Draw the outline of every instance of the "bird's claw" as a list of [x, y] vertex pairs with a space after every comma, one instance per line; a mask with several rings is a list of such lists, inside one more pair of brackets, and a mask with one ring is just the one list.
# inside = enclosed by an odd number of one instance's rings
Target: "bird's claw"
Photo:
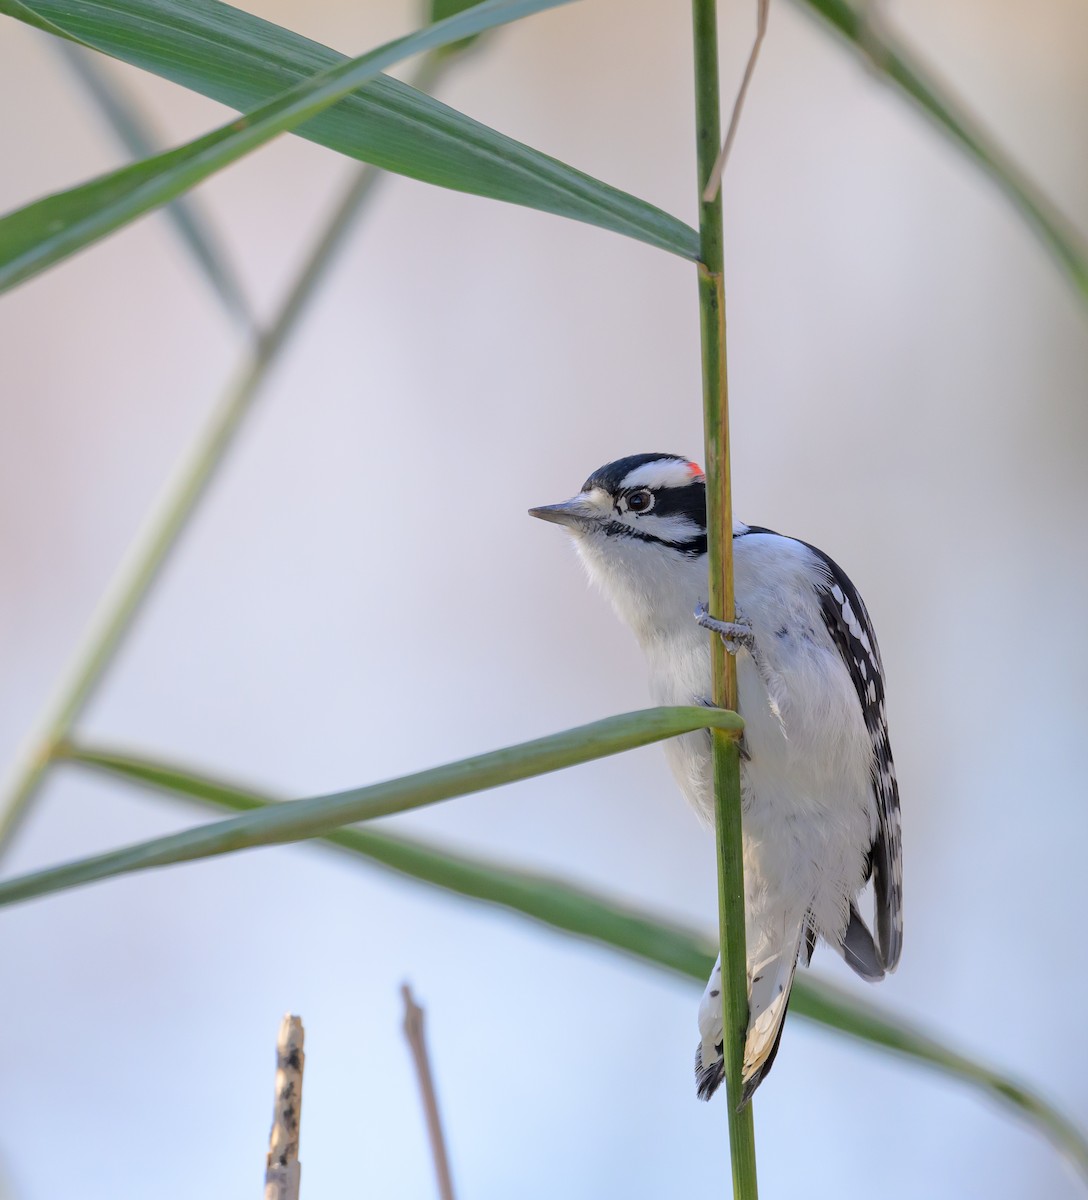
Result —
[[710, 616], [706, 604], [700, 602], [695, 611], [695, 620], [701, 627], [719, 634], [728, 653], [735, 656], [742, 650], [751, 651], [754, 645], [754, 635], [751, 625], [738, 613], [738, 621], [726, 622]]
[[[751, 761], [751, 755], [748, 749], [743, 732], [736, 735], [735, 740], [741, 761], [746, 762]], [[695, 702], [698, 706], [717, 709], [718, 707], [710, 697], [697, 697]]]

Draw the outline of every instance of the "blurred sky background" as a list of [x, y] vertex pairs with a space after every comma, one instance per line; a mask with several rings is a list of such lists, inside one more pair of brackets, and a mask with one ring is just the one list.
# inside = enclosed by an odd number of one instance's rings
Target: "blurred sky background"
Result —
[[[871, 990], [821, 950], [815, 969], [1042, 1088], [1083, 1125], [1088, 1123], [1083, 766], [1088, 659], [1085, 436], [1086, 318], [1070, 287], [992, 184], [807, 16], [778, 3], [725, 183], [736, 512], [821, 545], [845, 566], [866, 597], [882, 642], [904, 816], [907, 944], [898, 974]], [[306, 320], [82, 725], [82, 735], [300, 796], [362, 784], [649, 703], [634, 639], [590, 590], [561, 532], [527, 519], [526, 507], [567, 498], [599, 463], [644, 449], [702, 455], [696, 289], [690, 264], [628, 240], [552, 217], [389, 177]], [[409, 978], [425, 1007], [456, 1179], [463, 1197], [700, 1197], [726, 1188], [724, 1103], [696, 1103], [691, 1070], [699, 989], [524, 923], [302, 846], [134, 876], [0, 913], [4, 1044], [0, 1160], [12, 1198], [258, 1196], [266, 1148], [277, 1024], [288, 1009], [307, 1023], [303, 1196], [433, 1196], [419, 1101], [400, 1027], [399, 983]], [[9, 762], [38, 716], [142, 517], [229, 378], [243, 346], [162, 215], [143, 221], [0, 300], [4, 395], [0, 416], [0, 757]], [[963, 1088], [794, 1018], [755, 1111], [765, 1197], [1074, 1197], [1081, 1189], [1046, 1141]], [[645, 0], [593, 0], [502, 31], [443, 83], [442, 100], [692, 222], [695, 189], [688, 8]], [[395, 827], [566, 875], [712, 930], [716, 911], [713, 849], [653, 748], [416, 813]], [[1088, 9], [1079, 0], [921, 1], [887, 15], [1068, 215], [1088, 211]], [[0, 28], [0, 207], [7, 210], [126, 161], [49, 39], [8, 20]], [[283, 138], [198, 190], [262, 314], [270, 314], [356, 164], [299, 139]], [[183, 827], [203, 814], [119, 783], [62, 769], [53, 773], [5, 868], [17, 872]], [[249, 9], [351, 54], [410, 30], [420, 18], [408, 0], [250, 0]], [[214, 127], [227, 110], [155, 78], [109, 64], [172, 144]], [[754, 4], [722, 6], [726, 93], [731, 96], [754, 30]]]

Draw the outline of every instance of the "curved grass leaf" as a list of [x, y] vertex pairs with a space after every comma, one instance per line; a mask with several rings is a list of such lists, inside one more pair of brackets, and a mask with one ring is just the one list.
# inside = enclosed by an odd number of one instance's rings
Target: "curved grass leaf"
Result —
[[[486, 0], [470, 9], [324, 71], [224, 127], [176, 149], [143, 160], [84, 185], [39, 201], [0, 220], [0, 291], [9, 288], [178, 195], [277, 136], [325, 110], [394, 63], [562, 3], [569, 0]], [[2, 0], [4, 4], [22, 8], [21, 0]]]
[[[673, 218], [499, 134], [393, 80], [383, 77], [297, 131], [301, 135], [345, 154], [427, 182], [568, 216], [622, 232], [695, 260], [699, 254], [695, 232]], [[257, 106], [298, 81], [343, 60], [340, 54], [287, 30], [213, 0], [0, 0], [0, 12], [65, 35], [243, 111]], [[1008, 196], [1058, 260], [1084, 299], [1088, 300], [1088, 252], [1076, 231], [904, 50], [889, 43], [847, 0], [794, 0], [845, 39], [877, 71], [928, 114]], [[617, 223], [600, 218], [610, 210]], [[633, 231], [648, 220], [646, 233]]]
[[[428, 6], [429, 12], [428, 19], [432, 23], [442, 20], [475, 4], [479, 0], [430, 0]], [[445, 48], [439, 54], [455, 53], [467, 49], [475, 42], [477, 38], [470, 38]]]
[[[158, 74], [251, 115], [241, 122], [172, 153], [186, 157], [223, 152], [217, 140], [231, 131], [250, 138], [259, 113], [262, 126], [288, 93], [300, 107], [272, 133], [299, 126], [299, 135], [376, 166], [441, 186], [515, 203], [605, 228], [693, 260], [698, 256], [698, 235], [684, 223], [646, 203], [502, 135], [402, 83], [378, 74], [383, 68], [408, 55], [453, 44], [498, 25], [569, 0], [488, 0], [353, 62], [372, 66], [355, 74], [342, 55], [215, 0], [0, 0], [0, 12]], [[50, 215], [41, 205], [67, 208], [78, 214], [90, 203], [102, 200], [103, 181], [95, 182], [96, 193], [55, 197], [5, 220], [20, 219], [23, 240], [44, 235], [41, 219]], [[351, 84], [306, 110], [300, 97], [318, 95], [316, 75], [332, 84], [339, 79]], [[241, 154], [268, 137], [237, 143]], [[180, 173], [183, 162], [158, 163]], [[183, 190], [208, 172], [180, 182]], [[33, 229], [24, 227], [35, 209]]]
[[936, 84], [905, 50], [895, 44], [865, 17], [864, 7], [844, 0], [794, 0], [799, 6], [816, 14], [871, 64], [872, 68], [907, 96], [999, 186], [1075, 285], [1082, 301], [1088, 302], [1088, 247], [1072, 225], [958, 105]]
[[[693, 930], [634, 909], [554, 877], [502, 867], [407, 838], [365, 828], [347, 828], [324, 834], [319, 841], [407, 878], [525, 916], [547, 926], [609, 948], [703, 984], [716, 954], [713, 940]], [[987, 1097], [1007, 1106], [1041, 1131], [1088, 1177], [1088, 1142], [1082, 1132], [1057, 1109], [1028, 1088], [971, 1059], [868, 1002], [811, 977], [801, 976], [795, 982], [790, 1011], [867, 1044], [873, 1044], [976, 1087]], [[220, 810], [246, 812], [263, 809], [277, 801], [259, 793], [156, 762], [93, 749], [64, 746], [56, 756]]]
[[[101, 56], [73, 42], [58, 38], [54, 44], [69, 69], [95, 104], [122, 145], [136, 160], [156, 153], [157, 142], [140, 112], [103, 68]], [[178, 197], [168, 205], [165, 213], [172, 221], [178, 234], [227, 311], [249, 334], [257, 334], [257, 324], [240, 283], [234, 272], [224, 249], [191, 199]]]
[[701, 729], [717, 729], [739, 734], [744, 724], [736, 713], [700, 706], [679, 706], [647, 709], [612, 717], [552, 735], [374, 785], [333, 794], [290, 801], [255, 812], [30, 874], [0, 883], [0, 907], [127, 873], [225, 854], [257, 846], [287, 843], [320, 836], [343, 825], [389, 815], [561, 769]]
[[[0, 861], [25, 817], [50, 764], [51, 749], [68, 736], [103, 678], [160, 572], [226, 456], [261, 389], [291, 339], [303, 315], [384, 173], [366, 163], [354, 169], [354, 176], [316, 239], [281, 303], [183, 457], [116, 572], [55, 695], [0, 788]], [[412, 73], [413, 86], [429, 92], [453, 65], [456, 55], [426, 54]]]

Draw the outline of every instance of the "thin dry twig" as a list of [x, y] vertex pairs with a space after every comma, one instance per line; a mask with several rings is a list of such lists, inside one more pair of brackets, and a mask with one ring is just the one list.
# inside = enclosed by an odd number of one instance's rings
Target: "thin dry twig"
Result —
[[737, 96], [733, 108], [725, 140], [707, 181], [703, 193], [703, 201], [708, 204], [714, 201], [717, 196], [726, 164], [735, 138], [748, 88], [753, 76], [759, 52], [767, 30], [770, 0], [757, 0], [758, 4], [756, 34]]
[[304, 1031], [301, 1018], [288, 1014], [283, 1018], [277, 1041], [277, 1065], [275, 1083], [274, 1109], [265, 1179], [265, 1200], [298, 1200], [300, 1184], [299, 1144], [302, 1096], [302, 1078], [304, 1066]]
[[416, 1004], [409, 986], [406, 982], [401, 989], [405, 1007], [403, 1029], [410, 1048], [416, 1070], [430, 1142], [440, 1200], [454, 1200], [454, 1192], [444, 1136], [437, 1101], [424, 1032], [424, 1010]]

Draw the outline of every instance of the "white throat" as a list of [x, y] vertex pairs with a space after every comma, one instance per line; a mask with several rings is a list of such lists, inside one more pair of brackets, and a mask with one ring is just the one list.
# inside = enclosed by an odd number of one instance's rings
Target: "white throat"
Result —
[[699, 601], [705, 601], [708, 589], [707, 560], [705, 555], [689, 557], [669, 547], [632, 538], [594, 533], [575, 535], [576, 548], [590, 578], [605, 594], [621, 618], [633, 631], [645, 650], [662, 641], [694, 634], [705, 640], [705, 636], [694, 622], [694, 610]]

